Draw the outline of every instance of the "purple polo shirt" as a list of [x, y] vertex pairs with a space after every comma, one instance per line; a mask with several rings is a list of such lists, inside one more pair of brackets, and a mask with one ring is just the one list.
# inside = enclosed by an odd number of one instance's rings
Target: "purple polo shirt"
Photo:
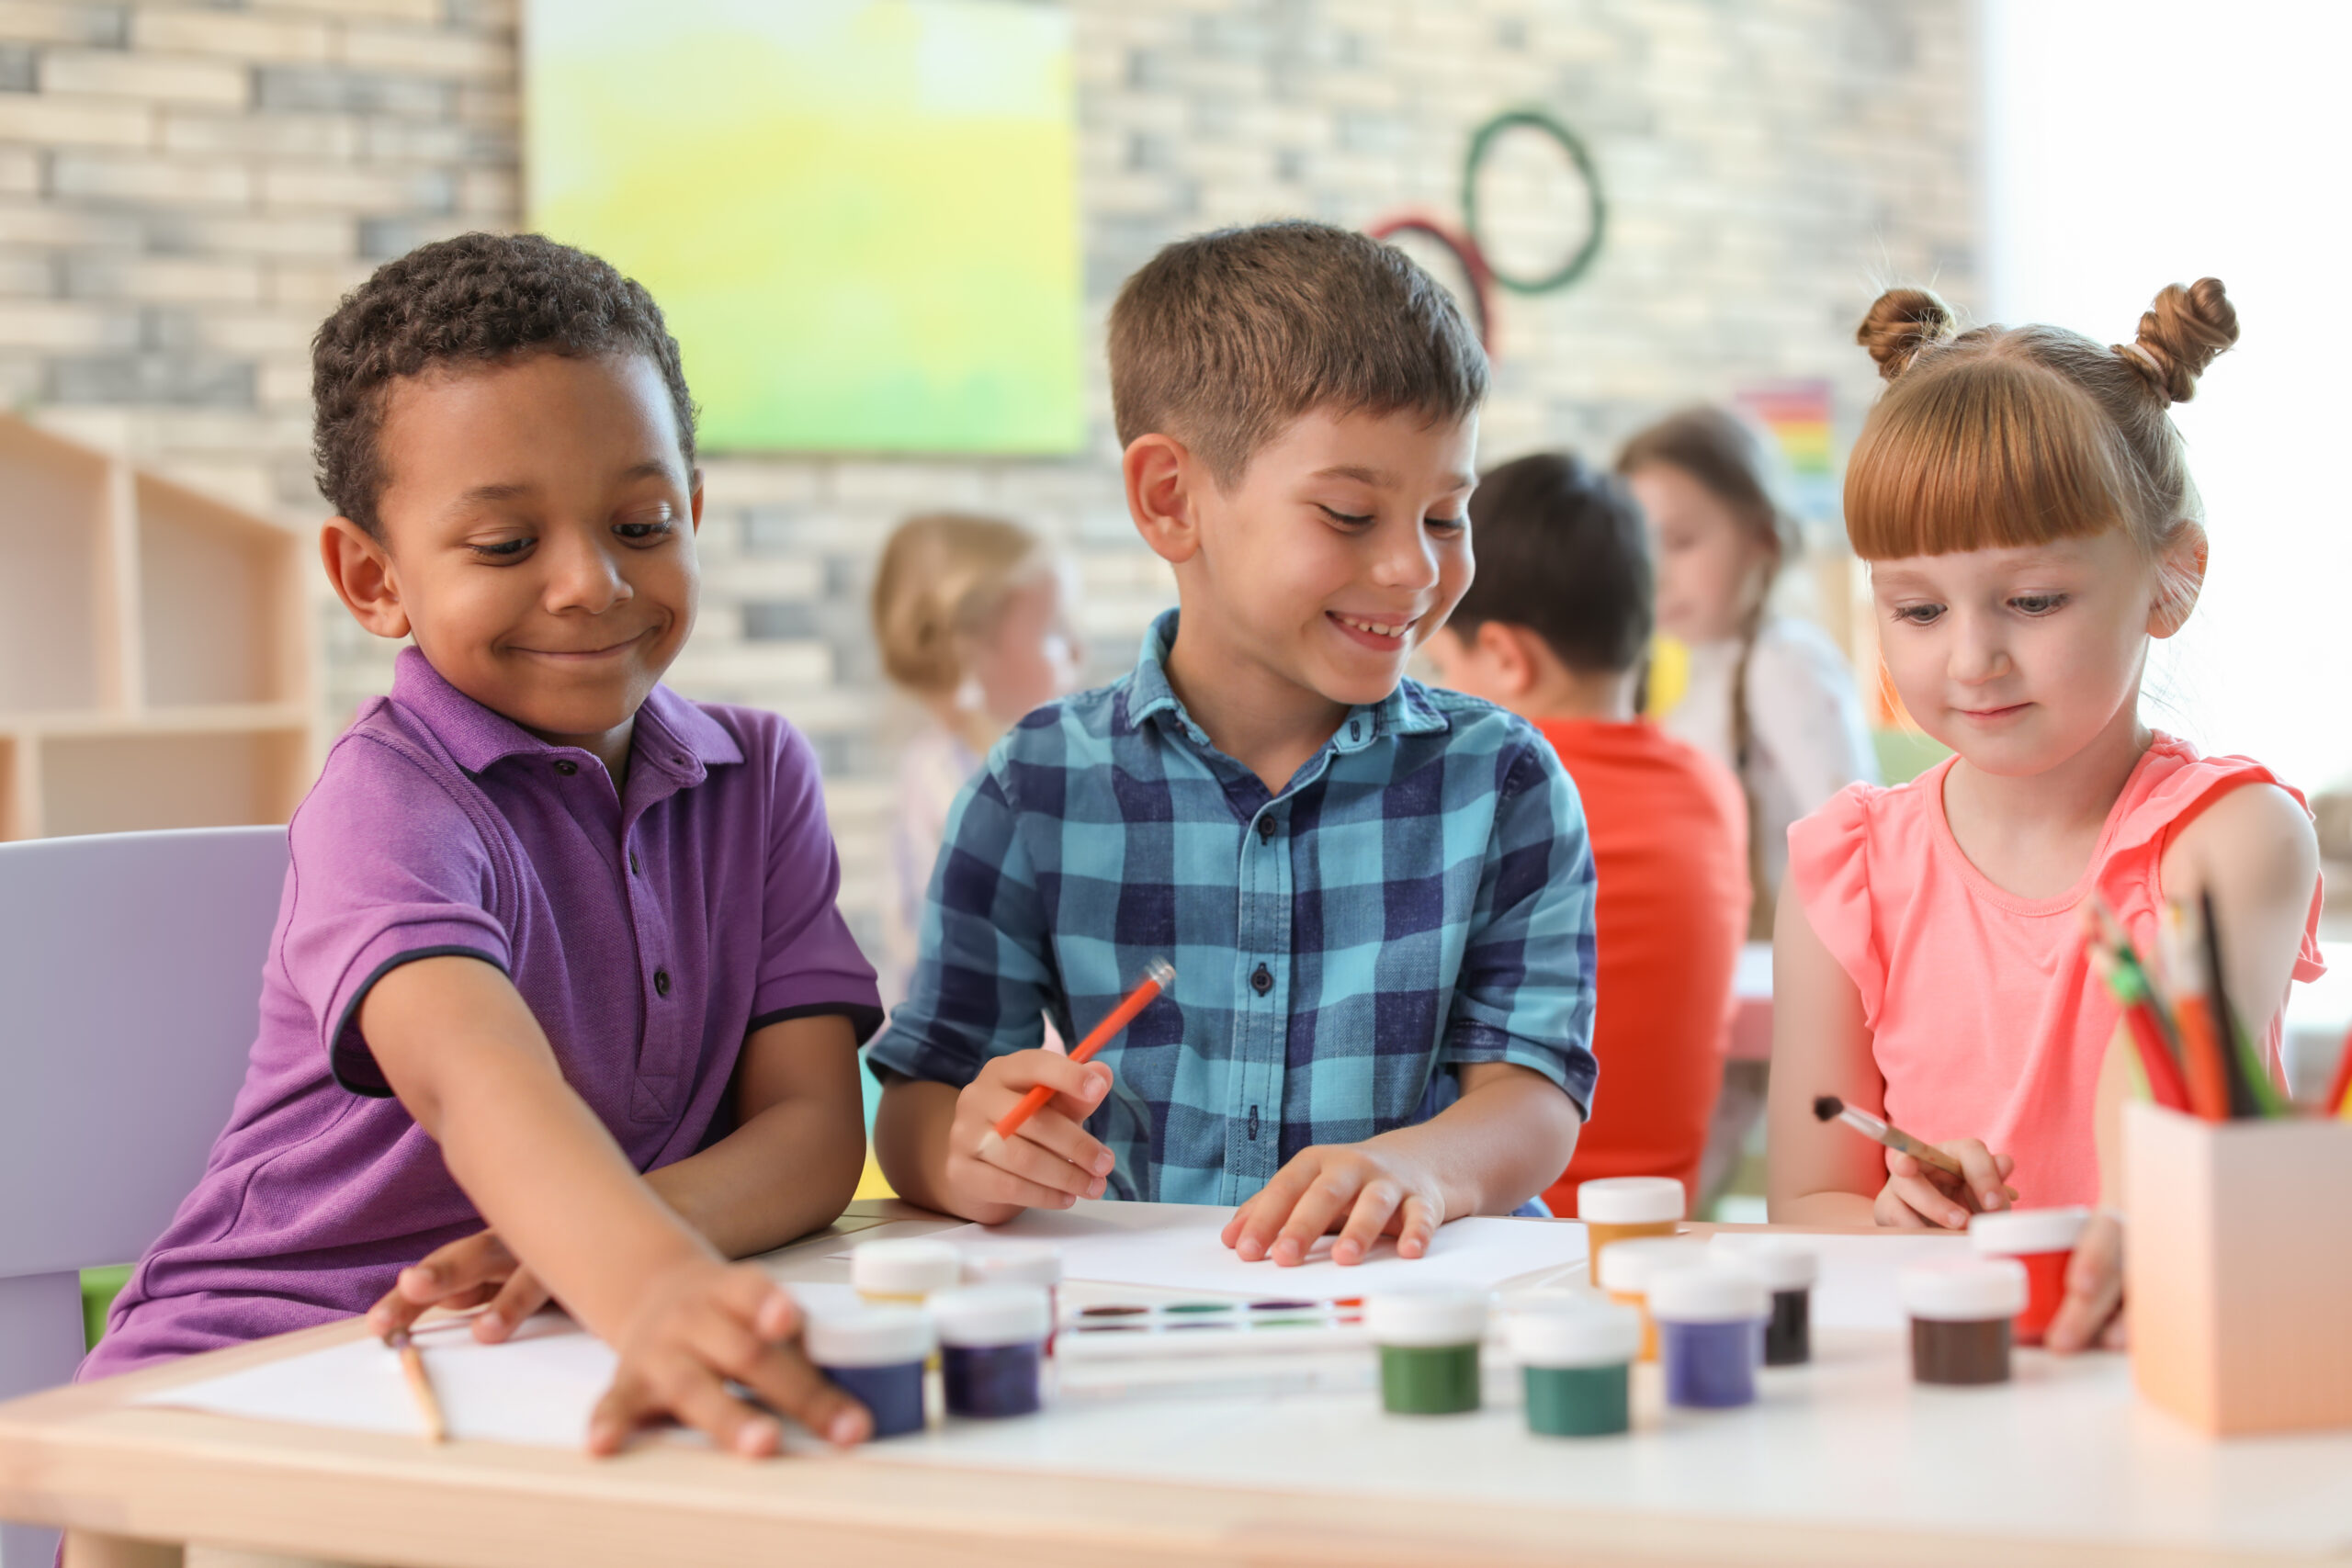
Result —
[[548, 745], [457, 691], [413, 648], [400, 653], [392, 695], [369, 701], [335, 745], [290, 827], [291, 863], [263, 980], [259, 1031], [243, 1086], [202, 1179], [132, 1274], [82, 1379], [359, 1314], [390, 1288], [399, 1268], [483, 1225], [432, 1141], [387, 1089], [356, 1018], [368, 987], [401, 963], [434, 954], [473, 954], [507, 973], [548, 1036], [566, 1077], [641, 1171], [692, 1155], [731, 1130], [727, 1089], [746, 1036], [769, 1023], [811, 1013], [849, 1015], [862, 1041], [880, 1020], [876, 979], [835, 908], [839, 866], [823, 808], [817, 761], [804, 738], [772, 713], [692, 703], [659, 686], [639, 711], [625, 794], [591, 752]]

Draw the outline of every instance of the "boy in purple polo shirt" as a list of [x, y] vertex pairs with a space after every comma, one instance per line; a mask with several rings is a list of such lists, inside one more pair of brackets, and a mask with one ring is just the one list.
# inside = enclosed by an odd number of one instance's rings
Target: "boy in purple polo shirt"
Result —
[[793, 1300], [755, 1267], [723, 1261], [772, 1248], [838, 1217], [864, 1161], [855, 1046], [880, 1021], [875, 979], [835, 908], [838, 864], [808, 742], [772, 714], [688, 702], [657, 684], [695, 622], [701, 492], [678, 351], [650, 296], [600, 260], [538, 237], [473, 234], [424, 247], [381, 268], [322, 326], [313, 349], [320, 484], [338, 511], [321, 536], [326, 572], [356, 620], [379, 637], [406, 637], [390, 697], [365, 703], [290, 825], [291, 859], [247, 1079], [201, 1181], [122, 1292], [85, 1378], [368, 1311], [379, 1332], [409, 1323], [428, 1304], [490, 1304], [475, 1332], [497, 1339], [552, 1295], [621, 1358], [588, 1440], [609, 1452], [641, 1421], [671, 1414], [746, 1455], [776, 1451], [780, 1427], [728, 1390], [730, 1379], [835, 1442], [862, 1438], [868, 1418], [799, 1356]]

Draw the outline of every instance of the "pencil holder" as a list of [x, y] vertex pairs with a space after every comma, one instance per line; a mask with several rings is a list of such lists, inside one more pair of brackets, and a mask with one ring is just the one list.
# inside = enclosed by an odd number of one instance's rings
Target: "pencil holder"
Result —
[[2211, 1123], [2145, 1103], [2125, 1106], [2126, 1191], [2131, 1217], [2125, 1250], [2131, 1351], [2135, 1382], [2143, 1398], [2214, 1437], [2352, 1425], [2352, 1121], [2314, 1118], [2242, 1120]]

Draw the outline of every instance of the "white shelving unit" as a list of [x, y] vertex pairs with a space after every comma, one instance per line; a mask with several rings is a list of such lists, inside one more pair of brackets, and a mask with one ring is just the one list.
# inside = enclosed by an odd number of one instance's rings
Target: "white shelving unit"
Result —
[[287, 529], [15, 418], [0, 415], [0, 840], [155, 829], [285, 821], [310, 783], [316, 758], [311, 637], [301, 588], [306, 542]]

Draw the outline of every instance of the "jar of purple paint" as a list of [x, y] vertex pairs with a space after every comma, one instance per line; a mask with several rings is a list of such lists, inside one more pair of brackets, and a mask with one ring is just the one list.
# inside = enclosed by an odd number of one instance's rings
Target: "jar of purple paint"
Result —
[[929, 1303], [942, 1348], [945, 1407], [953, 1415], [986, 1419], [1033, 1414], [1040, 1408], [1042, 1353], [1052, 1326], [1048, 1294], [1041, 1286], [1011, 1283], [973, 1286], [935, 1293]]
[[1657, 1330], [1668, 1402], [1673, 1405], [1699, 1408], [1728, 1408], [1749, 1404], [1756, 1397], [1756, 1372], [1762, 1357], [1764, 1330], [1770, 1310], [1766, 1282], [1751, 1272], [1710, 1262], [1664, 1273], [1649, 1283], [1648, 1309]]

